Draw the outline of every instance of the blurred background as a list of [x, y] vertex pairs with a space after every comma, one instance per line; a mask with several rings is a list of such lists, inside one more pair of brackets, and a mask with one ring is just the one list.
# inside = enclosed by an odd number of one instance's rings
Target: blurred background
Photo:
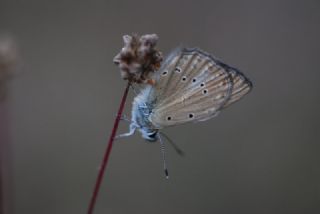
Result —
[[[186, 214], [201, 213], [241, 213], [245, 214], [266, 213], [280, 214], [289, 213], [320, 213], [319, 122], [320, 114], [319, 54], [320, 50], [320, 2], [315, 0], [301, 1], [253, 1], [200, 0], [192, 1], [94, 0], [90, 1], [0, 0], [0, 33], [12, 36], [19, 48], [20, 60], [16, 76], [9, 84], [7, 104], [9, 110], [11, 143], [5, 154], [10, 154], [6, 178], [10, 178], [10, 193], [5, 196], [9, 201], [10, 213], [14, 214], [29, 213], [61, 214], [86, 213], [93, 187], [125, 85], [120, 78], [119, 70], [111, 61], [123, 45], [122, 35], [134, 33], [157, 33], [160, 37], [158, 48], [166, 55], [177, 46], [199, 47], [241, 70], [250, 78], [254, 85], [253, 91], [241, 101], [231, 106], [214, 119], [201, 123], [178, 126], [164, 131], [187, 153], [185, 157], [179, 157], [168, 144], [167, 151], [170, 179], [164, 179], [159, 143], [148, 144], [138, 135], [117, 141], [114, 146], [94, 213], [122, 214], [127, 213], [182, 213]], [[130, 115], [131, 103], [134, 96], [131, 92], [126, 104], [126, 114]], [[127, 124], [122, 124], [118, 133], [127, 132]]]

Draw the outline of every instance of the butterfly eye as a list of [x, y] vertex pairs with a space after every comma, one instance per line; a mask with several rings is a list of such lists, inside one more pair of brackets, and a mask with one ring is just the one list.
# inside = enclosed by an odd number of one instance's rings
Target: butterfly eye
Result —
[[195, 116], [193, 114], [189, 114], [189, 118], [193, 118]]
[[203, 92], [203, 94], [207, 94], [208, 90], [206, 89], [204, 89]]
[[169, 117], [168, 115], [167, 120], [170, 121], [171, 119], [170, 115]]
[[179, 73], [181, 72], [181, 69], [178, 67], [177, 68], [176, 66], [175, 71]]
[[187, 80], [187, 77], [185, 76], [183, 76], [182, 79], [183, 82]]
[[169, 72], [165, 71], [161, 74], [164, 76], [168, 74], [167, 73]]

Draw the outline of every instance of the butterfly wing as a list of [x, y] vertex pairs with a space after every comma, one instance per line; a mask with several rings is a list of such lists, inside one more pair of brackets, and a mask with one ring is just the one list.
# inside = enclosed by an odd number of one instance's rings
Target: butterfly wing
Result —
[[179, 49], [173, 52], [165, 62], [162, 68], [156, 77], [156, 85], [153, 91], [153, 95], [155, 98], [155, 102], [152, 113], [150, 114], [149, 119], [155, 127], [160, 128], [184, 123], [194, 121], [203, 121], [209, 119], [214, 116], [223, 108], [238, 100], [250, 91], [251, 85], [250, 81], [239, 71], [223, 63], [204, 52], [196, 48], [192, 49]]

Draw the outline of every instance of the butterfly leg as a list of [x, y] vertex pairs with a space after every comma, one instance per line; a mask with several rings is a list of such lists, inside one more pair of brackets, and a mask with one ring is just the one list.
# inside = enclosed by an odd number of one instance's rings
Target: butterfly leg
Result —
[[135, 124], [131, 123], [130, 125], [129, 132], [127, 133], [121, 134], [116, 136], [115, 139], [117, 139], [130, 136], [133, 135], [137, 127]]

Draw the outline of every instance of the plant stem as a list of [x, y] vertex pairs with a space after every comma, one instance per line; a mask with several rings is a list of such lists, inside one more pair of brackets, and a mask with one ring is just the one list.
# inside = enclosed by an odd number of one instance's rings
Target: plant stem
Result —
[[112, 132], [109, 139], [107, 148], [98, 174], [93, 192], [90, 202], [87, 214], [93, 214], [94, 206], [95, 208], [96, 201], [105, 171], [109, 158], [112, 149], [113, 143], [118, 127], [124, 107], [128, 93], [130, 85], [130, 82], [128, 82], [122, 98], [114, 124], [112, 131]]

